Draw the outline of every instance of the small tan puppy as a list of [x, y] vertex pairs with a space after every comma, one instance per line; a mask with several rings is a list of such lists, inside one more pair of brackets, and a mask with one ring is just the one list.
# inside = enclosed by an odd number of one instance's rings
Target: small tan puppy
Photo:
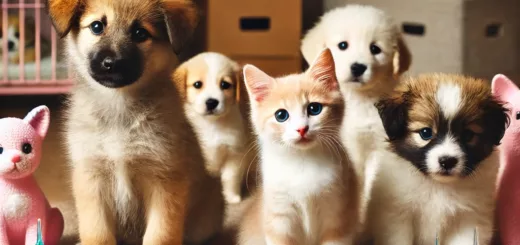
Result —
[[188, 0], [51, 0], [47, 3], [49, 12], [58, 33], [65, 38], [67, 55], [75, 74], [76, 85], [71, 94], [65, 127], [67, 148], [72, 168], [72, 185], [78, 214], [81, 245], [105, 245], [128, 244], [162, 245], [201, 244], [217, 233], [222, 225], [224, 204], [219, 179], [210, 177], [205, 170], [203, 157], [194, 133], [183, 112], [181, 98], [171, 80], [171, 73], [178, 64], [177, 54], [182, 48], [182, 44], [196, 24], [196, 10]]
[[206, 160], [206, 168], [212, 174], [220, 177], [223, 185], [223, 193], [227, 203], [237, 203], [241, 201], [241, 188], [243, 183], [245, 171], [256, 164], [252, 163], [256, 150], [251, 143], [252, 138], [249, 120], [243, 109], [246, 105], [247, 99], [241, 103], [241, 97], [247, 97], [246, 93], [241, 93], [242, 81], [240, 77], [241, 68], [238, 64], [222, 54], [211, 52], [207, 52], [198, 55], [182, 64], [175, 72], [174, 77], [179, 89], [184, 96], [186, 114], [198, 135]]

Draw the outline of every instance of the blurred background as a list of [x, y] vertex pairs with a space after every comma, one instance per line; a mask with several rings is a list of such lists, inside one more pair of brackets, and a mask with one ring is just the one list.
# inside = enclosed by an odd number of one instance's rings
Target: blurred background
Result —
[[[185, 60], [200, 52], [207, 51], [221, 52], [243, 64], [252, 63], [274, 76], [299, 72], [307, 66], [300, 55], [300, 39], [309, 30], [325, 11], [351, 3], [370, 4], [385, 10], [395, 18], [413, 55], [413, 62], [408, 74], [412, 75], [425, 72], [455, 72], [479, 77], [489, 80], [497, 73], [504, 73], [520, 83], [520, 1], [515, 0], [303, 0], [194, 0], [200, 9], [202, 18], [189, 44], [181, 55], [181, 59]], [[44, 145], [43, 162], [35, 175], [53, 205], [58, 206], [66, 217], [65, 244], [73, 244], [76, 238], [76, 225], [62, 134], [63, 109], [66, 95], [74, 81], [69, 78], [67, 64], [62, 60], [63, 46], [61, 40], [56, 35], [44, 10], [43, 0], [30, 0], [24, 1], [2, 0], [0, 50], [0, 118], [9, 116], [22, 117], [34, 107], [44, 104], [51, 108], [52, 124]], [[29, 47], [25, 52], [39, 53], [36, 57], [11, 60], [12, 53], [20, 52], [20, 46]], [[40, 52], [30, 49], [39, 46]]]

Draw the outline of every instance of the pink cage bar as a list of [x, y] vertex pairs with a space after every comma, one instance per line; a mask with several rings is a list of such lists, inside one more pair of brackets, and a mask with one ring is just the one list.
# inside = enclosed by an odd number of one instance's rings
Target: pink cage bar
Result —
[[[50, 34], [50, 57], [47, 57], [49, 65], [45, 68], [50, 69], [49, 75], [45, 77], [41, 77], [42, 65], [41, 49], [42, 13], [45, 6], [42, 0], [33, 0], [30, 3], [25, 0], [20, 0], [17, 2], [11, 2], [8, 0], [2, 0], [2, 21], [2, 51], [2, 73], [0, 77], [0, 95], [25, 95], [48, 94], [58, 94], [67, 93], [73, 84], [70, 71], [67, 67], [65, 77], [57, 77], [57, 71], [58, 49], [58, 40], [56, 32], [51, 24], [42, 27], [49, 28]], [[35, 59], [32, 65], [34, 73], [33, 78], [26, 78], [26, 71], [27, 65], [24, 60], [25, 46], [26, 16], [32, 10], [34, 14], [34, 21], [35, 41], [34, 45]], [[18, 53], [20, 58], [18, 64], [10, 64], [8, 48], [8, 15], [17, 10], [19, 22], [19, 48]], [[13, 76], [9, 73], [19, 73]]]

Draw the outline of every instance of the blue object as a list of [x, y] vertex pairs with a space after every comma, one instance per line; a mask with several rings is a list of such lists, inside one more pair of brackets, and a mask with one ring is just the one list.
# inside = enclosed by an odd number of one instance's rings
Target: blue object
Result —
[[37, 238], [36, 245], [44, 245], [44, 243], [42, 237], [41, 225], [41, 221], [42, 220], [38, 219], [37, 224]]

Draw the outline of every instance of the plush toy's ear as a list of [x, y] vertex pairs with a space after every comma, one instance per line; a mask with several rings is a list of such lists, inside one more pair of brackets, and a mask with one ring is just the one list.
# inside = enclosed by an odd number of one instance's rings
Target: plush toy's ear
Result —
[[401, 36], [399, 36], [397, 42], [397, 47], [395, 48], [393, 60], [393, 70], [394, 76], [399, 76], [406, 72], [410, 67], [412, 60], [412, 56], [406, 44]]
[[46, 8], [48, 12], [54, 27], [55, 27], [56, 31], [60, 37], [65, 37], [69, 32], [72, 29], [73, 25], [78, 24], [79, 18], [81, 14], [83, 8], [83, 4], [82, 0], [46, 0]]
[[183, 102], [186, 101], [187, 97], [187, 69], [183, 63], [182, 65], [177, 68], [174, 72], [172, 76], [173, 83], [174, 83]]
[[302, 41], [300, 49], [303, 56], [306, 62], [310, 65], [316, 58], [326, 47], [324, 29], [319, 23], [307, 32]]
[[398, 139], [406, 135], [408, 124], [408, 103], [406, 95], [399, 95], [385, 98], [376, 103], [375, 105], [378, 110], [381, 119], [386, 133], [390, 141]]
[[514, 93], [520, 89], [515, 85], [513, 81], [511, 81], [507, 76], [500, 74], [498, 74], [493, 77], [492, 82], [492, 91], [495, 96], [499, 99], [504, 102], [509, 102], [509, 101]]
[[170, 42], [175, 53], [179, 54], [183, 46], [191, 36], [198, 23], [199, 18], [198, 13], [196, 8], [192, 2], [188, 0], [161, 0], [161, 5], [164, 11], [164, 16], [165, 22], [167, 29]]
[[35, 108], [31, 111], [28, 114], [23, 120], [27, 123], [32, 126], [35, 131], [43, 138], [46, 136], [49, 127], [50, 121], [50, 112], [47, 106], [40, 106]]
[[246, 87], [250, 97], [254, 99], [254, 101], [258, 102], [262, 102], [269, 93], [271, 88], [274, 83], [274, 79], [258, 68], [252, 65], [249, 64], [245, 65], [243, 70]]
[[325, 84], [330, 91], [334, 91], [339, 89], [339, 85], [336, 77], [335, 70], [335, 65], [333, 57], [331, 52], [328, 48], [323, 50], [310, 66], [309, 72], [312, 77], [314, 81], [317, 81]]

